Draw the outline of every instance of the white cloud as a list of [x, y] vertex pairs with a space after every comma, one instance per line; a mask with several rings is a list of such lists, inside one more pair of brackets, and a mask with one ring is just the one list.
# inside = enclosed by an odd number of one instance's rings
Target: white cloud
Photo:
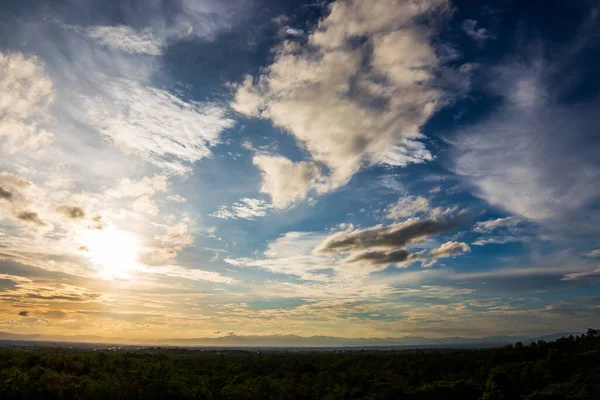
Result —
[[298, 37], [302, 37], [304, 34], [304, 30], [298, 28], [294, 28], [289, 26], [285, 26], [283, 29], [283, 32], [288, 35]]
[[168, 91], [149, 86], [139, 82], [123, 79], [115, 79], [100, 87], [95, 97], [87, 96], [83, 98], [87, 122], [110, 139], [125, 152], [133, 152], [147, 161], [165, 169], [172, 173], [184, 173], [190, 170], [188, 165], [211, 155], [210, 148], [219, 143], [220, 133], [234, 125], [234, 121], [225, 117], [225, 110], [215, 105], [182, 100]]
[[161, 241], [166, 244], [176, 246], [187, 246], [193, 244], [193, 237], [191, 234], [193, 231], [193, 227], [191, 221], [186, 218], [180, 222], [174, 225], [166, 227], [166, 234], [161, 236], [157, 236], [156, 239]]
[[490, 39], [495, 39], [495, 35], [490, 33], [487, 29], [483, 28], [477, 28], [478, 21], [470, 19], [466, 19], [468, 20], [463, 21], [462, 28], [465, 33], [472, 39], [478, 42], [483, 42]]
[[128, 26], [122, 25], [116, 26], [95, 26], [85, 29], [86, 35], [111, 48], [120, 51], [128, 53], [139, 54], [158, 55], [162, 54], [165, 43], [160, 39], [155, 36], [153, 30], [149, 28], [137, 31]]
[[165, 266], [155, 266], [142, 268], [141, 271], [152, 274], [156, 274], [196, 281], [202, 281], [216, 283], [233, 284], [237, 282], [237, 281], [229, 277], [224, 276], [216, 272], [197, 269], [186, 268], [175, 265], [169, 265]]
[[253, 162], [262, 172], [263, 179], [260, 191], [270, 195], [272, 199], [273, 205], [279, 208], [284, 208], [299, 200], [303, 200], [311, 189], [318, 189], [323, 187], [321, 172], [317, 164], [310, 162], [294, 162], [284, 157], [279, 156], [257, 155], [253, 157]]
[[585, 254], [587, 258], [588, 257], [592, 257], [593, 258], [600, 257], [600, 249], [595, 249]]
[[489, 233], [498, 229], [515, 227], [522, 222], [522, 219], [515, 217], [504, 217], [506, 218], [501, 218], [490, 220], [477, 222], [474, 226], [473, 229], [474, 232], [483, 233]]
[[454, 255], [460, 253], [470, 252], [470, 247], [466, 243], [462, 242], [455, 242], [451, 241], [443, 244], [438, 248], [431, 250], [428, 254], [428, 256], [435, 259], [440, 258], [446, 258]]
[[[416, 22], [419, 17], [433, 18], [444, 14], [448, 6], [446, 1], [438, 0], [425, 3], [400, 0], [387, 0], [371, 3], [353, 0], [330, 3], [330, 14], [322, 20], [315, 32], [309, 35], [307, 47], [287, 40], [276, 49], [275, 60], [256, 80], [248, 77], [237, 87], [232, 107], [240, 113], [270, 119], [276, 125], [290, 132], [302, 147], [307, 149], [314, 165], [302, 164], [302, 170], [312, 170], [310, 179], [295, 180], [291, 185], [273, 184], [272, 174], [264, 174], [265, 179], [272, 179], [262, 186], [265, 192], [275, 197], [274, 204], [284, 206], [294, 201], [303, 199], [314, 187], [319, 164], [329, 172], [321, 178], [328, 182], [320, 188], [321, 192], [332, 190], [345, 184], [362, 166], [383, 163], [395, 165], [429, 161], [433, 158], [421, 141], [420, 127], [442, 103], [442, 94], [432, 83], [439, 62], [430, 43], [433, 26]], [[353, 37], [362, 37], [366, 39], [363, 45], [349, 44]]]
[[225, 259], [230, 265], [260, 268], [274, 273], [281, 274], [295, 275], [303, 279], [313, 281], [329, 281], [333, 278], [325, 274], [319, 273], [319, 270], [325, 269], [336, 268], [336, 262], [329, 257], [316, 255], [312, 254], [313, 249], [326, 238], [326, 234], [311, 232], [288, 232], [268, 244], [267, 249], [263, 252], [264, 257], [255, 259], [249, 258]]
[[[146, 2], [142, 5], [143, 9], [136, 7], [122, 7], [119, 12], [120, 18], [126, 24], [85, 26], [69, 25], [58, 20], [54, 21], [64, 28], [86, 36], [109, 48], [128, 54], [145, 54], [155, 56], [162, 54], [167, 44], [184, 38], [197, 37], [206, 40], [214, 39], [215, 34], [229, 27], [248, 11], [249, 3], [241, 1], [232, 1], [225, 3], [206, 0], [171, 0], [170, 12], [165, 12], [164, 5], [160, 2]], [[136, 29], [128, 24], [141, 28]]]
[[159, 213], [159, 209], [158, 205], [155, 200], [149, 196], [145, 195], [139, 197], [133, 202], [131, 206], [133, 210], [140, 213], [144, 213], [149, 214], [155, 216]]
[[424, 139], [425, 135], [419, 135], [416, 137], [403, 139], [390, 150], [383, 158], [383, 163], [393, 166], [397, 166], [404, 167], [410, 164], [416, 164], [428, 162], [434, 160], [434, 157], [423, 142], [419, 141], [419, 139]]
[[487, 235], [473, 242], [473, 245], [482, 246], [489, 244], [503, 244], [523, 242], [531, 239], [530, 233], [528, 233], [524, 227], [524, 219], [517, 217], [505, 217], [484, 221], [480, 221], [475, 224], [472, 230], [477, 233]]
[[160, 192], [166, 192], [169, 184], [167, 176], [163, 175], [156, 175], [152, 176], [144, 176], [141, 180], [137, 181], [127, 178], [122, 178], [119, 182], [117, 188], [108, 191], [108, 194], [115, 197], [129, 197], [150, 196]]
[[574, 280], [583, 279], [591, 277], [596, 277], [600, 276], [600, 269], [595, 269], [597, 270], [582, 272], [565, 274], [563, 278], [560, 279], [562, 280]]
[[570, 229], [594, 229], [595, 222], [584, 216], [587, 206], [600, 196], [600, 188], [596, 183], [600, 178], [600, 168], [597, 162], [599, 147], [588, 139], [599, 127], [594, 104], [580, 104], [575, 108], [558, 102], [548, 95], [546, 76], [549, 67], [540, 62], [532, 62], [531, 65], [514, 64], [493, 71], [496, 80], [492, 85], [505, 99], [505, 104], [479, 123], [460, 132], [452, 147], [453, 169], [475, 189], [475, 194], [494, 206], [501, 208], [516, 216], [548, 226]]
[[178, 203], [182, 203], [186, 202], [186, 199], [180, 195], [179, 194], [175, 194], [167, 197], [167, 200], [173, 201]]
[[527, 238], [512, 236], [495, 236], [491, 237], [479, 239], [471, 243], [476, 246], [483, 246], [489, 244], [503, 244], [516, 243], [521, 242], [526, 240]]
[[55, 136], [41, 125], [50, 119], [50, 110], [55, 96], [53, 84], [46, 74], [43, 65], [36, 57], [24, 55], [20, 53], [11, 53], [5, 54], [0, 51], [0, 91], [2, 95], [0, 99], [0, 139], [5, 138], [2, 147], [8, 155], [23, 151], [34, 151], [49, 145]]
[[425, 213], [430, 211], [430, 203], [426, 198], [419, 196], [409, 196], [405, 197], [399, 198], [397, 202], [386, 209], [386, 218], [394, 220], [398, 220], [403, 218], [407, 218], [415, 216], [420, 213]]
[[248, 219], [250, 220], [266, 216], [268, 211], [274, 207], [271, 204], [261, 199], [247, 198], [242, 198], [237, 202], [230, 206], [220, 206], [217, 211], [209, 215], [211, 216], [223, 219]]

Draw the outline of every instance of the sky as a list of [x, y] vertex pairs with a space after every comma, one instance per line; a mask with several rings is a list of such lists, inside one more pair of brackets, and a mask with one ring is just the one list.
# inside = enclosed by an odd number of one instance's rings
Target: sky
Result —
[[377, 0], [296, 1], [286, 0], [23, 0], [0, 4], [0, 332], [20, 334], [93, 335], [115, 339], [197, 338], [236, 335], [282, 335], [355, 337], [476, 337], [578, 331], [600, 327], [600, 81], [597, 76], [600, 59], [599, 1], [527, 1]]

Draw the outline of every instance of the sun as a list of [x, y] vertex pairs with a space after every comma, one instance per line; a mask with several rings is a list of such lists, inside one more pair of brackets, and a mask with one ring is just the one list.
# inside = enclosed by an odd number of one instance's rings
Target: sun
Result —
[[112, 226], [102, 230], [89, 230], [84, 232], [83, 237], [83, 241], [89, 258], [99, 269], [100, 275], [106, 279], [123, 278], [129, 278], [131, 273], [135, 270], [138, 263], [137, 259], [139, 253], [137, 240], [131, 234], [118, 230], [116, 227]]

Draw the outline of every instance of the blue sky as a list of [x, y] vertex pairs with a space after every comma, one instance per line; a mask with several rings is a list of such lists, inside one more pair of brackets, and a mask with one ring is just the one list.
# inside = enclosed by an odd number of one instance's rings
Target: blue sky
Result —
[[523, 335], [588, 329], [600, 323], [598, 287], [600, 272], [600, 151], [598, 107], [598, 2], [577, 1], [540, 7], [537, 2], [408, 1], [402, 0], [307, 2], [283, 1], [121, 0], [24, 1], [2, 6], [0, 21], [0, 332], [91, 335], [132, 339], [284, 334], [359, 337]]

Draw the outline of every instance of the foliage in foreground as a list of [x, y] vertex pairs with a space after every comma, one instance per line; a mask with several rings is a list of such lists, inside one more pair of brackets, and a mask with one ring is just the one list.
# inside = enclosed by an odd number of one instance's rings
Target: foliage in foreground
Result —
[[59, 349], [29, 350], [20, 348], [0, 350], [0, 399], [327, 399], [475, 399], [479, 400], [514, 399], [542, 400], [559, 399], [600, 399], [600, 330], [590, 330], [585, 335], [560, 339], [549, 343], [542, 341], [525, 346], [521, 344], [494, 349], [468, 350], [311, 352], [285, 352], [257, 353], [238, 351], [217, 352], [165, 349], [114, 352], [70, 351]]

